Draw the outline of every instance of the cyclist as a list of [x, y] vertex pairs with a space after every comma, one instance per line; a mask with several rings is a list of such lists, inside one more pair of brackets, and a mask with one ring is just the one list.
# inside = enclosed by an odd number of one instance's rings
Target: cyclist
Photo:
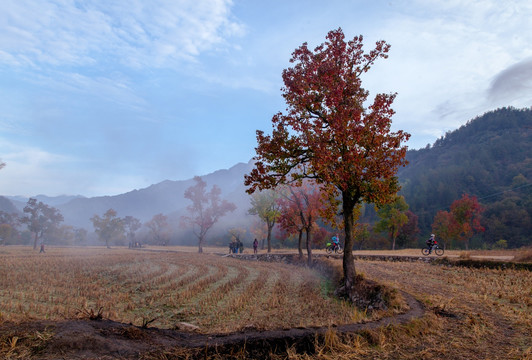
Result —
[[340, 244], [339, 242], [339, 238], [337, 236], [333, 236], [332, 238], [332, 242], [335, 249], [338, 248], [339, 248]]
[[429, 249], [429, 254], [431, 253], [434, 246], [437, 243], [435, 239], [435, 235], [433, 234], [432, 233], [430, 237], [426, 242], [426, 243]]

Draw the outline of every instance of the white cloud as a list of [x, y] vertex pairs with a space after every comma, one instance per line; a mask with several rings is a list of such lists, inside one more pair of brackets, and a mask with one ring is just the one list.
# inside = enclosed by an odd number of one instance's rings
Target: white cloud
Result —
[[120, 173], [112, 173], [95, 169], [91, 169], [87, 166], [89, 161], [46, 151], [36, 147], [26, 147], [15, 144], [0, 138], [0, 146], [3, 150], [0, 160], [7, 165], [0, 170], [0, 194], [19, 195], [28, 197], [40, 194], [46, 194], [50, 196], [81, 194], [87, 196], [114, 195], [129, 191], [136, 187], [151, 185], [151, 181], [139, 175], [132, 175], [124, 172]]
[[244, 27], [230, 16], [231, 1], [227, 0], [161, 0], [146, 2], [141, 0], [113, 3], [105, 0], [86, 2], [56, 1], [5, 0], [0, 3], [0, 41], [1, 54], [0, 59], [5, 64], [27, 64], [60, 66], [64, 65], [77, 66], [86, 66], [105, 61], [114, 61], [140, 68], [153, 66], [174, 67], [183, 59], [191, 60], [202, 52], [226, 45], [226, 39], [243, 33]]

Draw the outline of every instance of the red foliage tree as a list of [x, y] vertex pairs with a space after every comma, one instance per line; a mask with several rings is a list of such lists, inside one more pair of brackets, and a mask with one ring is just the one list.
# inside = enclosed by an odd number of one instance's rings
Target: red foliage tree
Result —
[[281, 215], [279, 221], [282, 228], [288, 231], [297, 232], [299, 236], [299, 249], [300, 259], [302, 256], [302, 232], [305, 231], [306, 235], [306, 240], [307, 256], [309, 267], [312, 263], [312, 232], [319, 228], [316, 222], [325, 211], [320, 190], [317, 186], [314, 186], [307, 181], [298, 187], [288, 186], [286, 196], [282, 196], [278, 201]]
[[432, 228], [435, 234], [445, 241], [451, 241], [455, 238], [465, 244], [466, 249], [469, 249], [469, 242], [475, 232], [481, 232], [485, 229], [480, 225], [481, 215], [484, 209], [478, 202], [477, 197], [463, 194], [461, 199], [456, 200], [452, 203], [450, 212], [444, 211], [440, 211], [436, 214]]
[[192, 201], [192, 204], [186, 207], [191, 216], [182, 216], [181, 220], [182, 226], [192, 226], [194, 234], [198, 237], [198, 252], [202, 254], [205, 237], [207, 233], [217, 221], [227, 213], [236, 210], [236, 205], [226, 200], [220, 200], [221, 190], [215, 184], [208, 193], [206, 190], [207, 185], [199, 176], [195, 176], [194, 180], [196, 184], [188, 188], [185, 192], [184, 197]]
[[433, 233], [436, 235], [437, 239], [441, 239], [444, 243], [445, 247], [450, 246], [452, 241], [456, 236], [456, 230], [457, 228], [455, 222], [451, 213], [447, 211], [439, 211], [435, 216], [432, 228]]
[[[282, 183], [300, 182], [304, 178], [314, 179], [329, 195], [330, 199], [341, 198], [345, 237], [345, 251], [343, 259], [344, 282], [338, 293], [347, 295], [351, 293], [356, 275], [352, 249], [354, 244], [353, 233], [355, 206], [363, 201], [370, 203], [386, 203], [397, 191], [399, 186], [395, 175], [399, 166], [405, 164], [406, 147], [401, 144], [410, 137], [402, 131], [391, 132], [391, 118], [394, 112], [391, 106], [396, 94], [377, 94], [369, 107], [364, 107], [369, 94], [362, 86], [361, 75], [369, 70], [377, 58], [386, 58], [390, 46], [383, 41], [377, 42], [375, 48], [368, 53], [363, 52], [363, 37], [359, 36], [346, 43], [342, 29], [328, 32], [325, 42], [311, 51], [305, 43], [294, 51], [290, 61], [295, 65], [283, 71], [283, 96], [288, 106], [286, 115], [279, 113], [272, 117], [273, 135], [267, 135], [258, 129], [255, 168], [244, 178], [250, 194], [257, 189], [273, 188]], [[337, 202], [331, 202], [330, 206], [337, 206]]]
[[474, 196], [470, 196], [467, 194], [463, 194], [461, 199], [454, 201], [451, 207], [451, 213], [455, 222], [457, 238], [464, 243], [467, 249], [469, 249], [469, 242], [475, 232], [482, 232], [485, 230], [480, 223], [482, 213], [484, 209], [478, 202], [477, 198]]

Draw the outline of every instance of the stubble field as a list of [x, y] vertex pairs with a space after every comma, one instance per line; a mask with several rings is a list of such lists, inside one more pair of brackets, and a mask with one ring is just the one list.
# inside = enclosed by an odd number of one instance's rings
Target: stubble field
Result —
[[[243, 261], [211, 254], [201, 255], [193, 253], [155, 253], [113, 249], [84, 249], [80, 250], [52, 249], [40, 255], [27, 248], [0, 248], [0, 325], [46, 319], [59, 320], [95, 314], [101, 309], [104, 318], [140, 326], [149, 322], [149, 327], [174, 328], [183, 322], [197, 325], [201, 333], [223, 333], [253, 329], [271, 329], [339, 324], [364, 321], [365, 314], [327, 295], [331, 285], [318, 273], [306, 268], [274, 263]], [[316, 359], [532, 359], [532, 277], [528, 271], [468, 268], [405, 262], [357, 261], [356, 267], [365, 277], [412, 294], [425, 306], [426, 312], [422, 317], [402, 325], [390, 325], [347, 335], [336, 334], [333, 329], [316, 346], [314, 354], [302, 354], [294, 348], [280, 354], [271, 354], [268, 358]], [[0, 356], [13, 359], [33, 353], [27, 342], [38, 341], [41, 349], [54, 334], [35, 333], [24, 338], [21, 334], [0, 336]], [[166, 353], [161, 357], [136, 357], [148, 359], [182, 358]]]
[[248, 327], [263, 329], [356, 322], [364, 316], [344, 302], [333, 299], [327, 293], [328, 282], [318, 272], [301, 267], [260, 262], [239, 261], [210, 254], [202, 255], [195, 253], [146, 252], [124, 249], [71, 249], [51, 248], [43, 255], [26, 248], [4, 248], [0, 254], [0, 320], [18, 322], [34, 319], [60, 320], [67, 318], [84, 317], [100, 312], [106, 318], [121, 322], [142, 325], [149, 321], [152, 327], [174, 328], [183, 322], [198, 326], [200, 332], [229, 332]]

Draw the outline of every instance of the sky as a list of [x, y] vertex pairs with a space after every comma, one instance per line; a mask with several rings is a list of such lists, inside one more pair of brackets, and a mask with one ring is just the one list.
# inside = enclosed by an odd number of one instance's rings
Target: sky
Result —
[[361, 80], [372, 97], [379, 93], [397, 93], [392, 128], [405, 130], [412, 135], [407, 144], [410, 149], [419, 149], [483, 113], [503, 106], [532, 107], [532, 3], [528, 0], [373, 0], [275, 0], [265, 1], [243, 0], [1, 0], [0, 5], [0, 161], [6, 165], [0, 171], [0, 195], [80, 195], [89, 197], [121, 194], [167, 180], [184, 180], [248, 161], [255, 155], [256, 129], [270, 132], [272, 115], [287, 108], [281, 95], [281, 71], [288, 67], [292, 52], [306, 41], [312, 49], [322, 43], [330, 30], [342, 28], [347, 40], [363, 34], [366, 52], [380, 39], [392, 45], [388, 59], [380, 59]]

